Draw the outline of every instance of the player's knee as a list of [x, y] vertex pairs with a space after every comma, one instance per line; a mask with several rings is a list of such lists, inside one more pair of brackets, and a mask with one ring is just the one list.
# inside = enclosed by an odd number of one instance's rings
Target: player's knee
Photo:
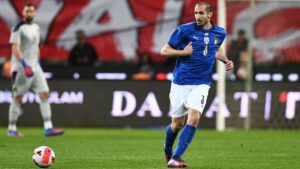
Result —
[[188, 120], [188, 124], [196, 127], [197, 126], [198, 126], [200, 119], [201, 118], [192, 118]]
[[189, 125], [198, 126], [200, 119], [200, 112], [195, 112], [190, 114], [189, 114], [187, 122]]
[[184, 122], [176, 122], [172, 124], [172, 127], [174, 131], [178, 131], [182, 129], [184, 125]]
[[44, 92], [39, 94], [41, 100], [45, 100], [49, 99], [49, 92]]
[[19, 96], [14, 96], [14, 100], [19, 103], [22, 103], [23, 96], [21, 95]]

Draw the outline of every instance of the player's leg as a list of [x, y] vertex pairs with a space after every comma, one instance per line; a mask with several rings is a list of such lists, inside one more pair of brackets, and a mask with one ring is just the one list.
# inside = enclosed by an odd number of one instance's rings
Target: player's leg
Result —
[[173, 159], [180, 159], [183, 154], [191, 142], [196, 132], [200, 119], [200, 112], [191, 108], [188, 109], [188, 114], [187, 123], [182, 130], [182, 132], [181, 132], [177, 146], [174, 152]]
[[16, 124], [18, 119], [22, 112], [21, 111], [22, 95], [18, 96], [14, 96], [11, 102], [9, 109], [9, 119], [8, 130], [7, 134], [8, 136], [17, 137], [24, 137], [24, 134], [20, 132], [17, 131], [17, 127]]
[[40, 108], [40, 112], [41, 112], [44, 123], [44, 128], [45, 130], [53, 128], [53, 125], [51, 119], [51, 109], [49, 101], [49, 92], [41, 92], [43, 93], [39, 93], [40, 101], [40, 105], [39, 103]]
[[180, 129], [183, 127], [187, 110], [184, 105], [185, 99], [186, 98], [188, 93], [189, 93], [189, 87], [183, 85], [179, 85], [172, 83], [171, 86], [169, 96], [171, 108], [172, 124], [168, 125], [166, 129], [166, 134], [164, 146], [164, 150], [167, 162], [169, 161], [172, 155], [172, 148], [175, 140]]
[[171, 159], [168, 163], [168, 167], [173, 168], [184, 168], [188, 166], [188, 164], [187, 163], [182, 161], [181, 158], [181, 157], [191, 142], [195, 134], [200, 119], [200, 115], [199, 111], [189, 108], [188, 110], [188, 114], [187, 123], [183, 128], [179, 137], [179, 139], [173, 155]]
[[208, 93], [210, 87], [206, 85], [202, 85], [195, 87], [190, 93], [185, 103], [188, 108], [188, 117], [186, 125], [184, 127], [181, 132], [178, 142], [171, 160], [169, 161], [168, 166], [171, 167], [187, 167], [187, 163], [182, 162], [180, 159], [192, 141], [196, 132], [198, 124], [199, 124], [201, 113], [202, 113], [205, 106]]
[[49, 88], [46, 80], [41, 69], [39, 69], [35, 72], [34, 77], [34, 79], [32, 87], [34, 92], [38, 93], [40, 98], [40, 102], [39, 107], [40, 105], [40, 110], [43, 120], [45, 132], [46, 137], [47, 136], [51, 136], [60, 135], [64, 133], [65, 132], [61, 129], [59, 129], [53, 128], [53, 126], [51, 118], [52, 115], [51, 108], [49, 101]]
[[170, 93], [171, 112], [172, 120], [172, 124], [167, 127], [166, 131], [166, 135], [164, 147], [166, 158], [169, 167], [169, 162], [171, 159], [173, 154], [172, 153], [172, 148], [177, 135], [184, 125], [185, 121], [185, 117], [187, 113], [187, 110], [184, 104], [185, 101], [189, 92], [190, 88], [189, 86], [180, 85], [174, 84], [172, 82]]
[[65, 132], [61, 129], [55, 128], [53, 128], [53, 126], [51, 118], [52, 113], [51, 112], [51, 107], [49, 101], [49, 92], [41, 92], [43, 93], [39, 93], [40, 99], [40, 109], [42, 116], [44, 124], [45, 134], [47, 136], [54, 136], [63, 134]]
[[27, 78], [23, 69], [22, 69], [18, 71], [14, 71], [12, 74], [11, 80], [12, 82], [12, 92], [13, 98], [9, 108], [9, 118], [8, 133], [7, 131], [8, 136], [17, 137], [22, 137], [25, 135], [19, 132], [18, 132], [16, 123], [19, 117], [22, 113], [22, 111], [21, 107], [23, 95], [28, 91], [32, 82], [32, 80], [31, 78]]
[[18, 119], [21, 114], [21, 108], [22, 96], [16, 96], [12, 99], [9, 109], [9, 123], [8, 130], [11, 131], [17, 131], [16, 123]]
[[184, 125], [185, 119], [185, 117], [179, 117], [175, 118], [172, 118], [172, 123], [167, 126], [166, 131], [166, 135], [165, 139], [164, 148], [166, 158], [166, 162], [167, 162], [171, 159], [172, 155], [172, 151], [173, 145], [178, 134], [178, 133]]

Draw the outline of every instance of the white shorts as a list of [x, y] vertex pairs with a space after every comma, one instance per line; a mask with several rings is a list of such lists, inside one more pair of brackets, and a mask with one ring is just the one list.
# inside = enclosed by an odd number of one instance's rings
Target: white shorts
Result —
[[19, 96], [24, 94], [29, 91], [36, 93], [38, 93], [49, 92], [49, 88], [45, 77], [43, 72], [41, 68], [37, 68], [39, 69], [33, 70], [34, 73], [32, 77], [26, 77], [24, 69], [19, 69], [18, 71], [14, 71], [12, 75], [12, 86], [13, 96]]
[[203, 112], [207, 99], [208, 94], [210, 87], [211, 86], [203, 84], [201, 85], [180, 85], [172, 83], [170, 92], [169, 96], [171, 105], [171, 116], [174, 117], [181, 117], [186, 115], [189, 108], [195, 109], [201, 113]]

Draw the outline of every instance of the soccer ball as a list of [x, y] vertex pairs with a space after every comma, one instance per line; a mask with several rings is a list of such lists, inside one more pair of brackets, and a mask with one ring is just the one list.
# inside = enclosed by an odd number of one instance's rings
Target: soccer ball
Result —
[[53, 150], [50, 147], [46, 146], [41, 146], [34, 149], [33, 155], [32, 157], [34, 162], [38, 167], [45, 168], [50, 167], [54, 162], [55, 158], [55, 154]]

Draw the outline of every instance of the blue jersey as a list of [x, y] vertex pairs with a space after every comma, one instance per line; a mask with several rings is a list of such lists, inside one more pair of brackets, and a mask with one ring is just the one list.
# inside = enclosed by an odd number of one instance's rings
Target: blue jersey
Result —
[[211, 29], [207, 30], [200, 28], [202, 27], [197, 26], [196, 22], [191, 22], [186, 24], [179, 26], [177, 30], [172, 34], [168, 42], [173, 48], [179, 50], [184, 50], [185, 46], [192, 42], [193, 52], [190, 56], [177, 57], [176, 65], [173, 74], [173, 83], [181, 85], [195, 85], [204, 84], [211, 85], [211, 78], [213, 71], [215, 59], [215, 56], [219, 46], [221, 45], [226, 36], [226, 31], [222, 28], [214, 24]]

